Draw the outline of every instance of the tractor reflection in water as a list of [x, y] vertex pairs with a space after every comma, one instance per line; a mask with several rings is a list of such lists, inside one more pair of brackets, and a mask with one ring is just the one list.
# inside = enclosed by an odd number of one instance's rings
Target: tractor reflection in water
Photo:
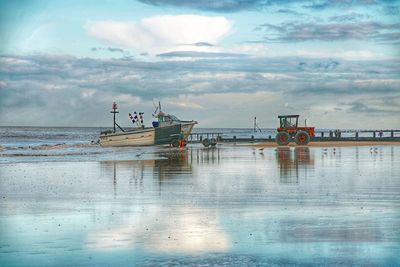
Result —
[[288, 184], [293, 183], [299, 183], [299, 175], [303, 173], [306, 178], [308, 171], [313, 169], [314, 164], [314, 160], [310, 153], [310, 149], [307, 147], [295, 147], [294, 150], [287, 147], [278, 147], [276, 150], [276, 157], [280, 172], [280, 183]]
[[299, 115], [285, 115], [277, 117], [280, 119], [280, 127], [276, 129], [278, 132], [276, 136], [276, 141], [278, 145], [288, 145], [293, 139], [297, 145], [307, 145], [309, 142], [311, 137], [315, 137], [315, 127], [298, 127], [298, 121]]

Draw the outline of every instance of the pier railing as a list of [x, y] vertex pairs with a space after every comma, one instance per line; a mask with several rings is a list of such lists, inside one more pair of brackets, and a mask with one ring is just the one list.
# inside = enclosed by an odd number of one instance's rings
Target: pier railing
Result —
[[[337, 131], [327, 130], [316, 130], [315, 137], [311, 138], [311, 141], [400, 141], [400, 130], [341, 130]], [[261, 137], [259, 133], [258, 136], [252, 135], [245, 137], [241, 136], [241, 137], [234, 136], [228, 137], [224, 136], [223, 137], [224, 133], [218, 132], [201, 132], [197, 133], [191, 133], [188, 137], [188, 143], [200, 143], [206, 138], [210, 140], [214, 138], [219, 142], [217, 143], [226, 142], [275, 142], [275, 135], [271, 134], [267, 134]]]

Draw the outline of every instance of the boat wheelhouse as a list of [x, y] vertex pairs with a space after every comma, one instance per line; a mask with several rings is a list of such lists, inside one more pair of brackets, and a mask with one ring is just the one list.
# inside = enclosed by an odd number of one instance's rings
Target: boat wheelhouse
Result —
[[166, 127], [168, 126], [180, 124], [181, 125], [181, 129], [184, 135], [184, 138], [187, 139], [189, 135], [192, 131], [194, 127], [198, 122], [193, 120], [189, 121], [183, 120], [181, 120], [174, 115], [165, 113], [161, 111], [161, 105], [159, 101], [159, 106], [157, 107], [154, 115], [153, 116], [158, 119], [152, 123], [155, 128], [160, 127]]

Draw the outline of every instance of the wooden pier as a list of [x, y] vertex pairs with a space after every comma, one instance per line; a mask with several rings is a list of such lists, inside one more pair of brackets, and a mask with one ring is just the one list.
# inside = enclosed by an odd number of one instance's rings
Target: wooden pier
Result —
[[[317, 130], [314, 137], [310, 140], [316, 142], [321, 141], [400, 141], [400, 130], [343, 130], [337, 131], [321, 130]], [[228, 137], [223, 137], [224, 133], [216, 132], [217, 133], [205, 132], [200, 132], [198, 133], [191, 133], [188, 137], [188, 143], [202, 143], [206, 139], [210, 140], [215, 139], [218, 143], [253, 142], [275, 142], [275, 135], [268, 134], [264, 137], [255, 137], [253, 134], [246, 138], [234, 136], [227, 138]], [[380, 133], [383, 133], [381, 138]]]

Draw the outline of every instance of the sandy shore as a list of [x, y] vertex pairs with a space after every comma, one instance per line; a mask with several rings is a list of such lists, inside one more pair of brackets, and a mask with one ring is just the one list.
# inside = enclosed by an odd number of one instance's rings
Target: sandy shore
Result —
[[[400, 145], [400, 142], [387, 141], [322, 141], [320, 142], [311, 142], [306, 146], [299, 146], [294, 143], [295, 142], [290, 143], [287, 147], [342, 147], [363, 146], [379, 146], [384, 145], [382, 146], [391, 145]], [[262, 147], [278, 147], [277, 143], [271, 142], [267, 142], [263, 143], [258, 143], [250, 144], [251, 146]]]

